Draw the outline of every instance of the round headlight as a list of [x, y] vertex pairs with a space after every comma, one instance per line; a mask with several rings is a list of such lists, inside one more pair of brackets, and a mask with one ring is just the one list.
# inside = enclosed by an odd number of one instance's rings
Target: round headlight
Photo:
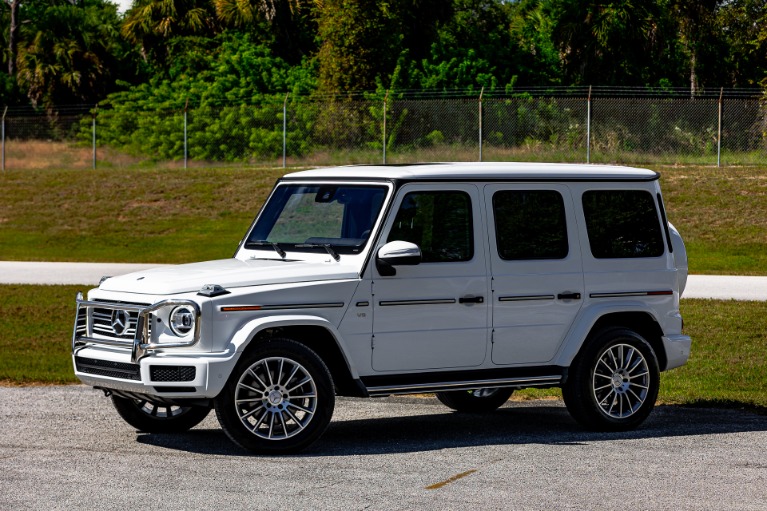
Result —
[[181, 337], [187, 336], [189, 334], [194, 330], [196, 318], [195, 311], [189, 306], [180, 306], [172, 309], [170, 316], [170, 327], [174, 334]]

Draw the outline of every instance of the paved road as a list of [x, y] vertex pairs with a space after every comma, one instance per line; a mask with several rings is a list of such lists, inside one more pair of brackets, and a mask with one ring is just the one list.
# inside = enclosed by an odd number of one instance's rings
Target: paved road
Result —
[[[115, 276], [158, 266], [150, 264], [77, 263], [25, 262], [0, 262], [0, 284], [69, 284], [96, 285], [103, 275]], [[729, 276], [713, 276], [691, 275], [683, 298], [706, 298], [767, 301], [767, 277]]]
[[121, 421], [102, 394], [83, 386], [0, 388], [0, 510], [276, 509], [403, 510], [421, 509], [608, 510], [764, 510], [767, 505], [767, 417], [736, 410], [694, 409], [660, 405], [639, 431], [609, 435], [580, 431], [559, 401], [512, 402], [494, 414], [472, 416], [453, 414], [430, 398], [339, 399], [336, 415], [324, 437], [306, 454], [286, 457], [259, 457], [247, 455], [230, 444], [212, 415], [190, 433], [171, 435], [138, 433]]

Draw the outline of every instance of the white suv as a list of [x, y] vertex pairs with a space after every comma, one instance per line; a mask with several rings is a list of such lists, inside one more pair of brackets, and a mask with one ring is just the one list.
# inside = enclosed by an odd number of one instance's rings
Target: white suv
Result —
[[442, 403], [459, 412], [489, 412], [501, 406], [517, 388], [561, 386], [568, 411], [588, 429], [616, 431], [637, 427], [653, 409], [659, 386], [659, 372], [685, 364], [692, 340], [683, 334], [678, 302], [687, 278], [686, 250], [677, 231], [666, 220], [657, 174], [645, 169], [584, 165], [490, 163], [329, 167], [290, 174], [280, 179], [232, 259], [160, 268], [103, 280], [85, 299], [79, 294], [72, 345], [75, 373], [80, 380], [106, 392], [125, 421], [147, 432], [183, 431], [199, 423], [213, 407], [225, 432], [238, 445], [261, 454], [295, 452], [314, 442], [329, 424], [337, 395], [365, 397], [434, 392]]

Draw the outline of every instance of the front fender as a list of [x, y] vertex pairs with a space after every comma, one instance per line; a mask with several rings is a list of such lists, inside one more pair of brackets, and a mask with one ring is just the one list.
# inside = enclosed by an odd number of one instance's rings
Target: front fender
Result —
[[320, 327], [328, 331], [335, 341], [353, 378], [358, 380], [359, 376], [354, 365], [350, 363], [347, 347], [342, 337], [335, 326], [327, 320], [321, 317], [308, 315], [287, 315], [283, 316], [266, 317], [254, 319], [244, 324], [235, 332], [230, 341], [228, 351], [236, 353], [237, 359], [256, 337], [262, 331], [273, 328], [288, 327], [313, 326]]

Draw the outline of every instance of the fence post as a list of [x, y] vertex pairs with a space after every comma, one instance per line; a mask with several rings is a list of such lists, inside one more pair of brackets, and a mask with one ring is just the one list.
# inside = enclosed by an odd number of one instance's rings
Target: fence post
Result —
[[187, 122], [188, 108], [188, 97], [187, 97], [184, 108], [183, 113], [184, 126], [183, 127], [184, 149], [184, 169], [188, 169], [188, 126]]
[[287, 125], [287, 102], [289, 95], [289, 91], [285, 97], [283, 105], [283, 150], [282, 167], [286, 169], [286, 147]]
[[587, 160], [587, 164], [591, 163], [590, 160], [590, 150], [591, 128], [591, 102], [592, 86], [589, 86], [589, 89], [587, 101]]
[[722, 129], [722, 124], [723, 102], [723, 86], [720, 90], [720, 94], [718, 104], [718, 126], [717, 149], [717, 167], [721, 167], [721, 151]]
[[92, 169], [96, 171], [97, 163], [97, 159], [96, 136], [97, 136], [96, 131], [96, 121], [98, 108], [97, 104], [92, 115]]
[[479, 162], [483, 162], [483, 156], [482, 152], [483, 146], [483, 107], [482, 103], [484, 90], [484, 86], [483, 86], [480, 93], [478, 107], [479, 123], [478, 121], [479, 133]]
[[2, 171], [5, 172], [6, 168], [5, 160], [6, 158], [5, 134], [5, 121], [8, 108], [6, 105], [4, 111], [2, 118]]
[[383, 103], [383, 124], [382, 128], [383, 134], [383, 164], [386, 165], [386, 148], [387, 144], [386, 131], [387, 107], [387, 104], [389, 91], [387, 89]]

